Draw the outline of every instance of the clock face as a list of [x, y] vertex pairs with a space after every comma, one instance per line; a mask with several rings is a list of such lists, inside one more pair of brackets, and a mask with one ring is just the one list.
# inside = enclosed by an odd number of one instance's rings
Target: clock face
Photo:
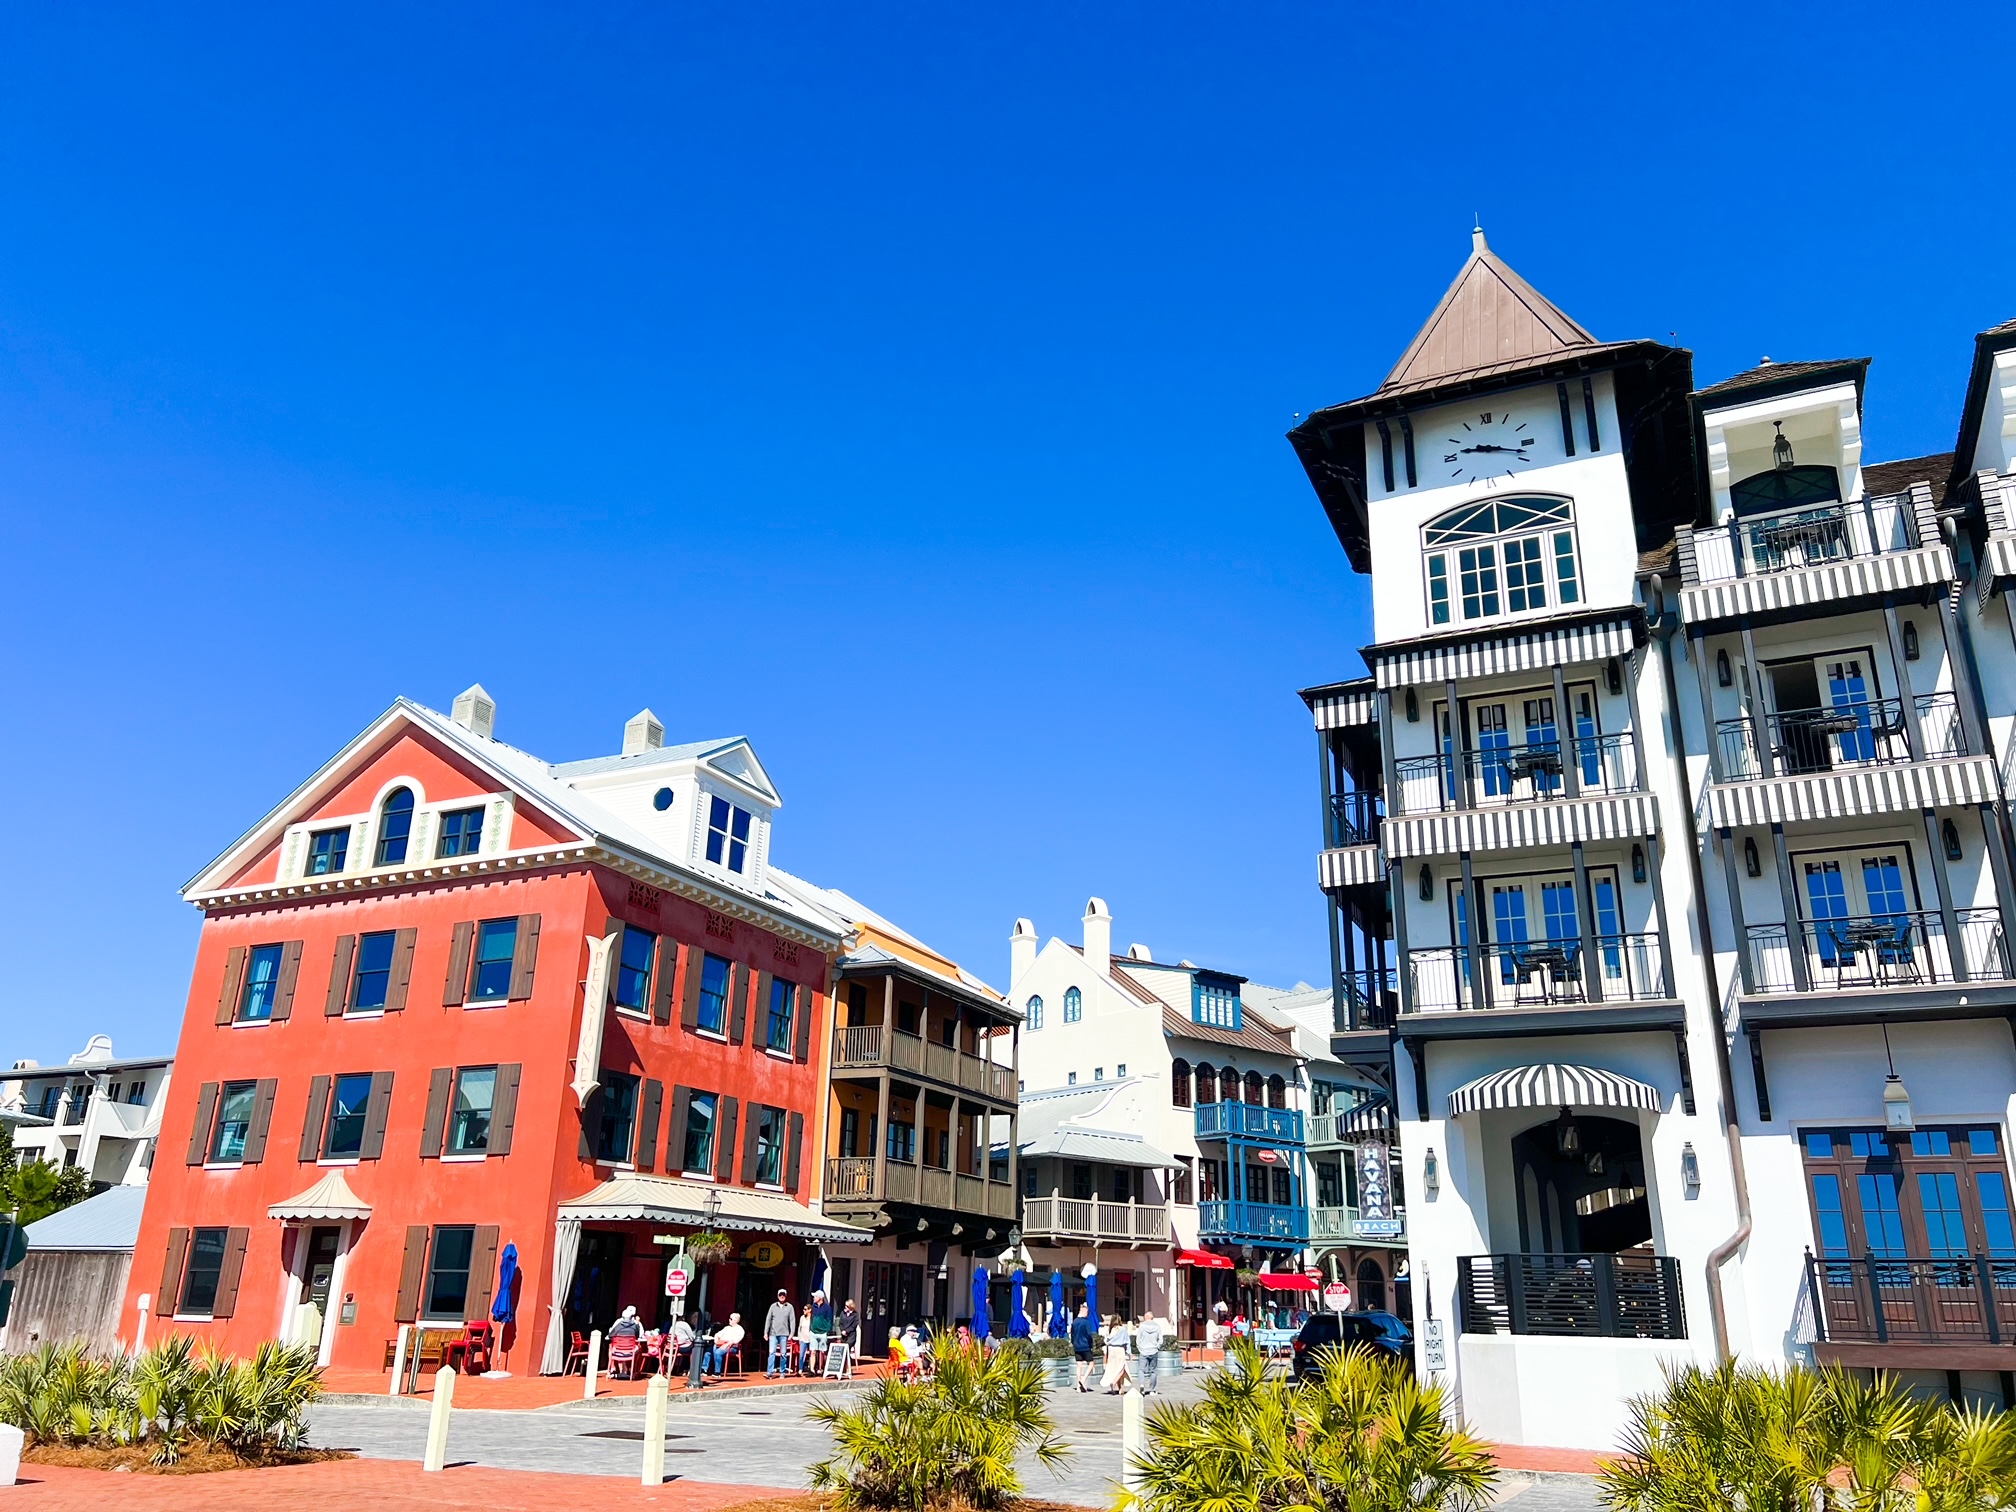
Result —
[[1459, 481], [1475, 481], [1513, 474], [1534, 459], [1536, 442], [1527, 422], [1506, 411], [1482, 411], [1459, 422], [1460, 430], [1448, 436], [1443, 462], [1450, 466], [1452, 477]]

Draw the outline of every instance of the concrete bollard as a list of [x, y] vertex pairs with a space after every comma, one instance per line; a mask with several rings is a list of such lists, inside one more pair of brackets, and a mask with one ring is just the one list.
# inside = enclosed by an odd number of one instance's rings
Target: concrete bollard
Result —
[[16, 1484], [25, 1438], [24, 1430], [8, 1424], [0, 1423], [0, 1487], [10, 1487]]
[[1145, 1402], [1139, 1391], [1131, 1390], [1122, 1395], [1123, 1487], [1128, 1493], [1139, 1494], [1142, 1482], [1138, 1462], [1147, 1454], [1147, 1440], [1145, 1428]]
[[145, 1351], [145, 1342], [152, 1299], [151, 1294], [143, 1293], [138, 1298], [135, 1338], [132, 1354], [137, 1357]]
[[452, 1407], [456, 1373], [452, 1367], [443, 1366], [436, 1373], [423, 1466], [425, 1471], [441, 1471], [445, 1465], [450, 1415]]
[[665, 1446], [669, 1400], [669, 1384], [663, 1373], [653, 1375], [647, 1389], [644, 1432], [644, 1453], [641, 1481], [646, 1487], [663, 1485], [665, 1474]]
[[412, 1324], [401, 1324], [397, 1335], [393, 1366], [387, 1394], [395, 1397], [401, 1395], [406, 1366], [409, 1337], [412, 1331]]
[[584, 1379], [583, 1400], [593, 1400], [596, 1396], [603, 1334], [597, 1329], [590, 1332], [584, 1369]]

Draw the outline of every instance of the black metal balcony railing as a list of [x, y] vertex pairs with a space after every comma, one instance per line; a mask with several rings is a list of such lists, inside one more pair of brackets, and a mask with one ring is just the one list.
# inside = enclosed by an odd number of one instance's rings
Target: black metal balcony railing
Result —
[[[1520, 942], [1496, 942], [1478, 946], [1478, 963], [1473, 967], [1468, 946], [1431, 947], [1409, 951], [1414, 1012], [1425, 1012], [1583, 1004], [1593, 1000], [1584, 977], [1584, 949], [1580, 939]], [[1604, 1002], [1658, 1001], [1672, 997], [1662, 945], [1657, 934], [1598, 935], [1589, 954], [1599, 980], [1598, 993]]]
[[1854, 558], [1866, 558], [1910, 549], [1919, 545], [1908, 494], [1894, 494], [1847, 503], [1836, 502], [1767, 516], [1744, 518], [1727, 525], [1694, 532], [1697, 573], [1704, 582], [1789, 571]]
[[1687, 1336], [1679, 1264], [1675, 1257], [1629, 1252], [1618, 1254], [1507, 1254], [1458, 1257], [1462, 1332], [1537, 1336], [1683, 1339]]
[[1843, 768], [1899, 764], [1912, 760], [1906, 717], [1915, 719], [1925, 759], [1966, 755], [1966, 741], [1955, 695], [1948, 693], [1914, 695], [1908, 716], [1904, 700], [1895, 698], [1848, 700], [1827, 708], [1783, 710], [1762, 717], [1748, 716], [1718, 721], [1718, 743], [1724, 780], [1744, 780], [1766, 775], [1767, 769], [1758, 736], [1760, 726], [1771, 757], [1770, 771], [1780, 775], [1801, 775]]
[[1383, 970], [1375, 969], [1339, 973], [1340, 992], [1333, 1006], [1333, 1032], [1341, 1033], [1356, 1030], [1390, 1029], [1398, 1019], [1398, 969], [1389, 966]]
[[[1754, 984], [1759, 993], [1789, 993], [1799, 991], [1792, 939], [1803, 956], [1809, 991], [1936, 985], [1958, 981], [1953, 952], [1941, 912], [1926, 911], [1799, 921], [1790, 935], [1784, 924], [1753, 924], [1747, 931]], [[1961, 946], [1960, 957], [1969, 980], [2008, 980], [2012, 977], [2009, 943], [1999, 907], [1956, 910]]]
[[1560, 798], [1569, 792], [1571, 773], [1582, 795], [1636, 792], [1641, 782], [1635, 740], [1628, 732], [1517, 744], [1485, 744], [1476, 749], [1398, 760], [1394, 766], [1401, 799], [1397, 811], [1410, 814], [1443, 811], [1469, 806], [1492, 807]]
[[1364, 791], [1354, 791], [1332, 795], [1330, 801], [1330, 813], [1325, 845], [1331, 848], [1376, 844], [1379, 838], [1379, 827], [1383, 814], [1383, 802], [1378, 794]]
[[1807, 1254], [1808, 1287], [1817, 1300], [1816, 1339], [1818, 1343], [1985, 1344], [2016, 1343], [2016, 1262], [1968, 1255], [1946, 1259], [1823, 1259]]

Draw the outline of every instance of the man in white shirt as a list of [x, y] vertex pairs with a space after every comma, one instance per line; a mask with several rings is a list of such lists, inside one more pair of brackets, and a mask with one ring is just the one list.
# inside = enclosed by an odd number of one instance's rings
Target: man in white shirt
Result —
[[706, 1363], [706, 1372], [717, 1376], [722, 1373], [727, 1353], [741, 1345], [745, 1336], [739, 1312], [731, 1312], [728, 1323], [714, 1333], [712, 1347], [708, 1352]]

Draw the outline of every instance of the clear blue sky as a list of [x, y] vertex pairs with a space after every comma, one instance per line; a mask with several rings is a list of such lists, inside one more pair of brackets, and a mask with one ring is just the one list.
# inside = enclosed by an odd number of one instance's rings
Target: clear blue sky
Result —
[[0, 516], [9, 816], [0, 873], [0, 1057], [62, 1058], [98, 1029], [135, 1054], [173, 1043], [198, 921], [176, 888], [399, 693], [441, 706], [478, 678], [498, 697], [499, 735], [554, 760], [611, 752], [627, 716], [648, 703], [675, 739], [748, 733], [783, 789], [778, 862], [856, 894], [998, 983], [1016, 915], [1070, 937], [1088, 894], [1111, 901], [1117, 936], [1277, 982], [1322, 978], [1314, 745], [1296, 687], [1359, 673], [1367, 605], [1282, 437], [1298, 413], [1372, 388], [1460, 265], [1475, 212], [1503, 256], [1601, 337], [1677, 338], [1706, 382], [1771, 356], [1874, 355], [1867, 428], [1871, 460], [1950, 447], [1973, 332], [2016, 313], [2006, 234], [2006, 123], [1989, 113], [1993, 65], [2012, 44], [2011, 8], [1160, 5], [341, 7], [309, 20], [271, 8], [10, 6], [0, 17]]

